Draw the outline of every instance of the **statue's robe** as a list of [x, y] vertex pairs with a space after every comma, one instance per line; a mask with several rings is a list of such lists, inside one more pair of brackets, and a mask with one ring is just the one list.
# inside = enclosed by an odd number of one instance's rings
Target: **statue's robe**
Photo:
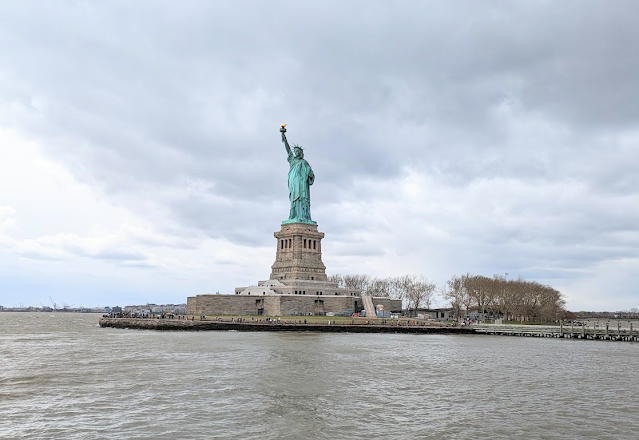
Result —
[[310, 211], [310, 186], [314, 181], [314, 174], [311, 167], [305, 159], [298, 159], [291, 153], [287, 159], [290, 165], [288, 177], [289, 199], [291, 204], [291, 208], [289, 220], [297, 219], [300, 220], [311, 220]]

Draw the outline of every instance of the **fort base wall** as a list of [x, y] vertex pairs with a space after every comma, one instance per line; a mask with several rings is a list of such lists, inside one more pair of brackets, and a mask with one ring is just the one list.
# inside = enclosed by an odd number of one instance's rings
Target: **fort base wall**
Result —
[[[260, 296], [244, 295], [232, 295], [206, 294], [187, 298], [187, 313], [193, 315], [250, 315], [279, 316], [302, 315], [324, 315], [328, 313], [334, 313], [340, 315], [348, 314], [362, 310], [363, 306], [361, 298], [352, 296], [290, 295], [264, 295]], [[384, 311], [401, 312], [401, 300], [373, 297], [374, 306], [383, 305]]]

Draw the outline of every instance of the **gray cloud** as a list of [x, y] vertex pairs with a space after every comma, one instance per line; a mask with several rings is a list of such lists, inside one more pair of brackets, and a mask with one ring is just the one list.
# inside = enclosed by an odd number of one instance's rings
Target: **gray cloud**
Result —
[[[486, 270], [515, 266], [530, 273], [561, 277], [573, 269], [620, 257], [638, 258], [626, 235], [638, 233], [637, 130], [639, 91], [638, 6], [632, 1], [498, 2], [326, 2], [316, 5], [297, 2], [236, 2], [226, 4], [192, 1], [188, 2], [29, 2], [0, 4], [0, 124], [17, 128], [42, 141], [47, 156], [65, 165], [76, 178], [99, 190], [106, 198], [152, 220], [161, 231], [195, 240], [205, 237], [224, 238], [238, 244], [271, 246], [273, 229], [286, 217], [286, 160], [277, 129], [280, 123], [289, 122], [289, 140], [302, 144], [318, 178], [313, 190], [313, 214], [347, 252], [350, 236], [372, 230], [400, 247], [398, 254], [425, 247], [421, 224], [431, 224], [464, 241], [465, 264]], [[450, 199], [427, 193], [417, 204], [438, 203], [425, 213], [403, 204], [399, 188], [413, 172], [429, 177]], [[392, 199], [397, 212], [359, 217], [358, 202], [372, 207]], [[388, 255], [368, 243], [353, 248], [354, 254]], [[486, 182], [498, 182], [468, 198], [468, 192]], [[520, 183], [519, 195], [498, 184]], [[543, 244], [543, 249], [530, 249], [529, 244]]]

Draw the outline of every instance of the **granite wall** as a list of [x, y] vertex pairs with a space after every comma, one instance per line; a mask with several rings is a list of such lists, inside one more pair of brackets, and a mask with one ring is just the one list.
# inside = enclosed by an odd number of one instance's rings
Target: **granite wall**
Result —
[[[309, 314], [316, 315], [324, 315], [328, 313], [342, 314], [346, 312], [358, 312], [364, 308], [360, 296], [318, 295], [263, 295], [259, 296], [247, 295], [215, 295], [207, 294], [187, 298], [187, 313], [195, 316], [208, 315], [255, 315], [276, 316], [299, 315]], [[384, 311], [399, 312], [403, 306], [401, 300], [386, 298], [373, 298], [373, 303], [376, 308], [378, 304], [384, 305]]]

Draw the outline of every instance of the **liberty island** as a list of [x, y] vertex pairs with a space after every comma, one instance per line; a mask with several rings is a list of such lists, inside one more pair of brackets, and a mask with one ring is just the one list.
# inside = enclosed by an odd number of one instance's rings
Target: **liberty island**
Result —
[[[296, 144], [291, 147], [286, 136], [286, 123], [279, 128], [289, 167], [287, 181], [290, 206], [288, 219], [281, 222], [280, 229], [273, 234], [276, 241], [275, 259], [268, 279], [247, 287], [236, 287], [233, 294], [202, 294], [188, 297], [185, 315], [158, 320], [122, 315], [101, 318], [100, 325], [104, 327], [132, 328], [164, 330], [304, 331], [387, 333], [436, 333], [479, 334], [563, 338], [589, 340], [636, 341], [639, 337], [631, 324], [629, 329], [597, 328], [554, 326], [493, 326], [453, 327], [440, 322], [427, 322], [423, 319], [402, 317], [402, 299], [369, 295], [356, 288], [346, 288], [328, 279], [322, 257], [322, 241], [325, 236], [311, 216], [311, 202], [310, 187], [315, 183], [315, 174], [305, 157], [303, 148]], [[336, 317], [325, 322], [323, 316]], [[366, 316], [366, 321], [353, 319]], [[285, 324], [263, 326], [259, 324]]]

